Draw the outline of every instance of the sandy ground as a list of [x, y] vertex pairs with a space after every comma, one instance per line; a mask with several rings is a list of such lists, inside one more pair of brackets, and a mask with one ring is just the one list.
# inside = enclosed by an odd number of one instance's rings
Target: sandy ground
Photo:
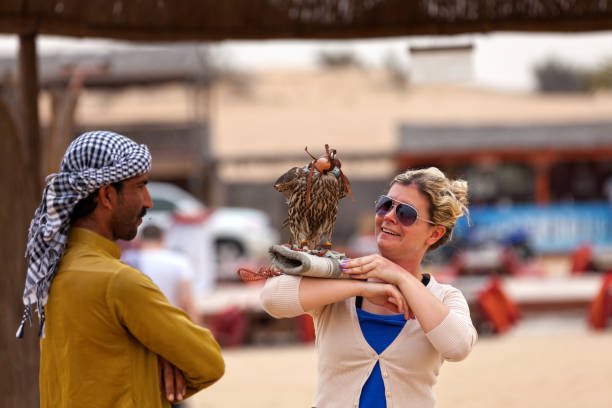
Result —
[[[435, 391], [438, 397], [438, 408], [522, 407], [555, 408], [612, 408], [612, 331], [594, 333], [586, 330], [581, 321], [572, 323], [541, 320], [525, 322], [510, 333], [501, 336], [481, 338], [469, 357], [461, 363], [444, 363]], [[224, 351], [227, 367], [225, 376], [216, 384], [195, 397], [189, 408], [296, 407], [310, 407], [316, 384], [316, 355], [313, 345], [232, 349]]]

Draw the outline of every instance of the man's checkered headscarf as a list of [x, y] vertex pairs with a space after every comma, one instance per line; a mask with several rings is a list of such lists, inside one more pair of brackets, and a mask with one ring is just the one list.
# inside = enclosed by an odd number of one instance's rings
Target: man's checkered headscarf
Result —
[[72, 213], [77, 203], [101, 187], [147, 173], [151, 167], [151, 156], [146, 146], [138, 144], [124, 136], [109, 131], [93, 131], [81, 135], [70, 144], [62, 160], [60, 172], [47, 177], [41, 203], [37, 209], [30, 225], [26, 253], [28, 267], [23, 298], [25, 309], [21, 323], [17, 333], [18, 338], [22, 337], [26, 319], [31, 320], [30, 306], [34, 303], [38, 304], [37, 308], [40, 318], [40, 336], [44, 326], [44, 308], [51, 283], [55, 274], [56, 268], [64, 252]]

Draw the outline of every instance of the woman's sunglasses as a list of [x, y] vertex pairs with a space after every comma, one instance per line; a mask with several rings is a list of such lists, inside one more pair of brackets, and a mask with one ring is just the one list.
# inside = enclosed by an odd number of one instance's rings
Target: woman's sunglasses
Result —
[[424, 221], [433, 225], [436, 223], [418, 216], [418, 212], [414, 207], [409, 204], [397, 201], [383, 194], [376, 202], [375, 209], [377, 215], [382, 217], [395, 207], [396, 218], [402, 225], [408, 227], [415, 223], [417, 219]]

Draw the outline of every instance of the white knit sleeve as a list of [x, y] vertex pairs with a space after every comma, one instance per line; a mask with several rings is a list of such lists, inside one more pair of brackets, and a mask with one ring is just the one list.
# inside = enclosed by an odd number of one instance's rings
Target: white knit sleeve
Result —
[[265, 311], [272, 316], [276, 318], [281, 318], [294, 317], [305, 313], [300, 303], [299, 296], [299, 289], [301, 276], [281, 275], [276, 277], [268, 279], [260, 295], [260, 300]]
[[468, 355], [476, 341], [478, 336], [471, 320], [468, 306], [464, 296], [458, 289], [451, 287], [451, 290], [444, 296], [443, 303], [449, 307], [450, 311], [440, 324], [426, 334], [429, 340], [434, 347], [441, 354], [443, 358], [449, 361], [459, 361], [464, 359]]

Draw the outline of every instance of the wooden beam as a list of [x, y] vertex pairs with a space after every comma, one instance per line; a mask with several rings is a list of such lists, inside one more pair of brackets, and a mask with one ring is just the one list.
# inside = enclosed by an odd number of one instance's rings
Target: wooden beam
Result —
[[38, 106], [38, 95], [39, 91], [36, 46], [36, 34], [33, 33], [19, 35], [19, 72], [21, 111], [21, 126], [27, 150], [25, 153], [27, 159], [29, 171], [35, 186], [34, 191], [40, 192], [42, 188], [40, 136], [40, 130]]
[[572, 1], [550, 0], [464, 0], [460, 1], [438, 0], [417, 1], [395, 0], [345, 0], [340, 2], [327, 0], [249, 0], [200, 1], [190, 0], [177, 1], [155, 0], [123, 1], [93, 0], [84, 1], [4, 0], [0, 2], [0, 32], [21, 34], [35, 31], [41, 34], [86, 37], [101, 37], [125, 40], [154, 41], [250, 39], [290, 38], [335, 39], [421, 35], [445, 35], [499, 31], [567, 32], [609, 30], [612, 26], [612, 0], [586, 0]]

